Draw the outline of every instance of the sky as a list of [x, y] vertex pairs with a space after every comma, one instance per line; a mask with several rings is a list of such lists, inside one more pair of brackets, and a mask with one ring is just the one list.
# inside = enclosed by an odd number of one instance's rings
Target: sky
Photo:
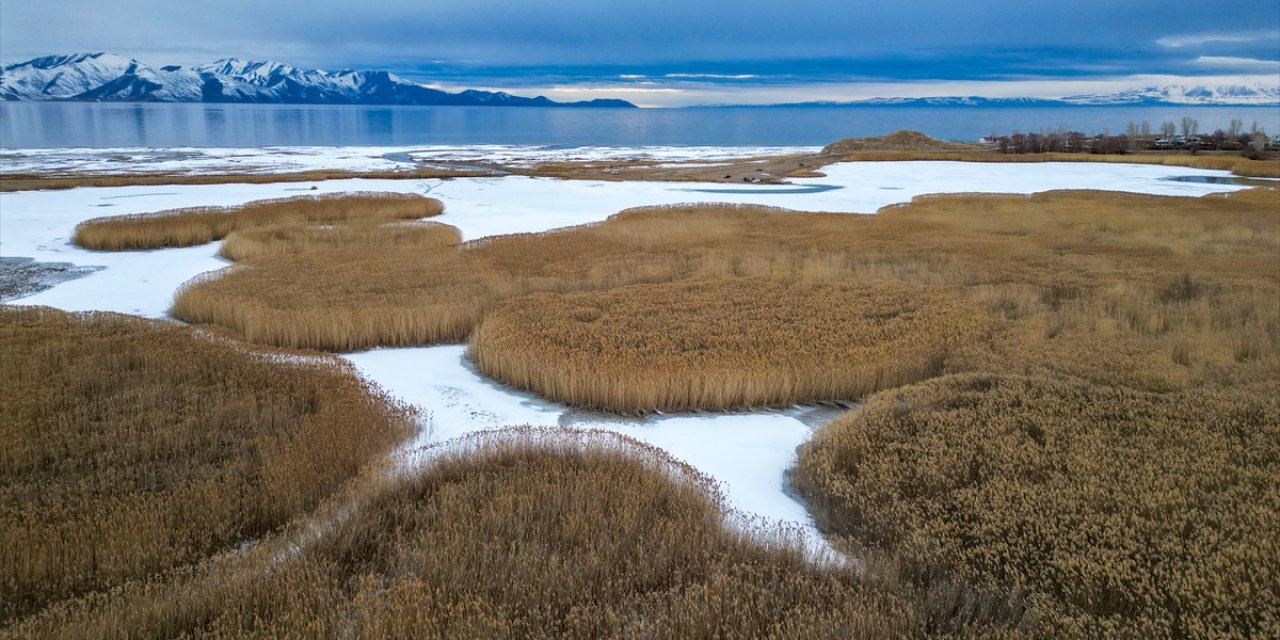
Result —
[[758, 0], [382, 0], [360, 3], [325, 0], [228, 0], [193, 3], [171, 0], [0, 0], [0, 61], [9, 64], [44, 55], [108, 50], [153, 65], [204, 63], [226, 57], [276, 60], [305, 68], [390, 70], [405, 78], [446, 89], [477, 88], [571, 100], [599, 97], [625, 98], [643, 106], [770, 103], [948, 95], [1054, 97], [1115, 91], [1156, 84], [1280, 84], [1280, 3], [1275, 0], [868, 0], [763, 2]]

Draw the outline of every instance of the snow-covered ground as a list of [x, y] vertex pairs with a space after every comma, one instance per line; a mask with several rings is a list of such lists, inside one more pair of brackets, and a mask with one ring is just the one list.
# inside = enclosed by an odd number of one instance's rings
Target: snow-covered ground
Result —
[[[407, 450], [449, 440], [469, 433], [515, 425], [610, 430], [644, 441], [663, 449], [716, 480], [733, 508], [771, 523], [783, 523], [807, 532], [813, 542], [819, 539], [803, 506], [787, 495], [784, 472], [794, 461], [796, 448], [811, 437], [811, 429], [804, 420], [806, 408], [764, 412], [692, 414], [630, 418], [578, 411], [499, 384], [478, 374], [465, 356], [466, 346], [447, 346], [403, 349], [378, 349], [344, 356], [364, 375], [395, 397], [421, 408], [430, 421], [417, 440], [403, 447]], [[833, 417], [839, 413], [830, 411], [823, 417]]]
[[[108, 310], [163, 318], [177, 288], [191, 278], [228, 264], [216, 257], [216, 244], [181, 249], [112, 253], [87, 251], [69, 244], [76, 223], [98, 216], [148, 212], [178, 207], [234, 205], [263, 198], [356, 191], [422, 192], [444, 200], [447, 211], [435, 220], [458, 227], [466, 240], [513, 232], [534, 232], [597, 221], [628, 207], [705, 201], [764, 204], [800, 210], [866, 213], [928, 193], [965, 192], [1031, 193], [1055, 189], [1096, 189], [1193, 196], [1238, 190], [1234, 185], [1171, 181], [1170, 177], [1195, 175], [1229, 177], [1228, 173], [1165, 166], [1085, 163], [988, 164], [941, 162], [885, 162], [827, 166], [825, 178], [795, 180], [800, 185], [829, 187], [822, 191], [797, 189], [793, 186], [575, 181], [516, 177], [439, 180], [347, 180], [306, 183], [90, 188], [59, 191], [0, 193], [0, 255], [106, 268], [17, 301], [74, 310]], [[346, 356], [365, 376], [401, 399], [419, 406], [432, 417], [432, 427], [417, 444], [425, 444], [479, 430], [515, 424], [611, 429], [657, 445], [716, 479], [731, 504], [742, 512], [812, 531], [812, 523], [802, 506], [786, 495], [784, 475], [815, 422], [801, 409], [756, 413], [676, 415], [627, 420], [577, 412], [492, 383], [475, 373], [465, 360], [463, 346], [378, 350]], [[328, 160], [341, 159], [346, 151], [338, 148]], [[18, 171], [5, 159], [5, 171]]]
[[349, 147], [321, 147], [205, 148], [182, 147], [170, 148], [132, 147], [120, 148], [0, 149], [0, 171], [11, 173], [55, 172], [59, 174], [129, 174], [150, 172], [192, 174], [251, 173], [267, 174], [319, 170], [339, 170], [356, 172], [411, 170], [418, 164], [482, 162], [524, 167], [546, 162], [630, 162], [661, 163], [665, 166], [707, 166], [709, 162], [751, 157], [815, 153], [820, 147], [717, 147], [713, 146], [561, 147], [542, 145], [428, 145], [401, 147], [353, 146]]

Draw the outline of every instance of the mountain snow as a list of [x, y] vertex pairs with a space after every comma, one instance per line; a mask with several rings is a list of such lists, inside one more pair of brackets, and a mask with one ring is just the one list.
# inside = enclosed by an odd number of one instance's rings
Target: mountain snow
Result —
[[[0, 100], [41, 100], [361, 104], [550, 106], [633, 107], [627, 101], [600, 99], [586, 102], [556, 103], [544, 97], [526, 98], [506, 93], [468, 90], [453, 94], [412, 82], [385, 71], [328, 71], [295, 67], [284, 63], [228, 58], [195, 67], [169, 66], [154, 68], [135, 60], [108, 53], [90, 53], [38, 58], [0, 68]], [[1233, 85], [1172, 85], [1137, 88], [1114, 93], [1067, 96], [1061, 99], [1001, 98], [946, 96], [918, 98], [878, 98], [850, 103], [806, 103], [780, 106], [940, 106], [1169, 105], [1214, 105], [1263, 106], [1280, 105], [1280, 84], [1256, 83]]]
[[1250, 85], [1173, 85], [1139, 88], [1111, 94], [1080, 95], [1062, 98], [1064, 102], [1075, 104], [1141, 105], [1150, 104], [1195, 105], [1251, 105], [1264, 106], [1280, 104], [1280, 83], [1272, 85], [1256, 83]]
[[301, 69], [284, 63], [230, 58], [192, 67], [172, 65], [154, 68], [135, 60], [107, 53], [92, 53], [38, 58], [0, 68], [0, 100], [29, 100], [286, 103], [309, 104], [367, 104], [634, 107], [623, 100], [596, 100], [560, 104], [544, 97], [528, 98], [505, 93], [470, 90], [454, 94], [411, 82], [385, 71], [329, 71]]

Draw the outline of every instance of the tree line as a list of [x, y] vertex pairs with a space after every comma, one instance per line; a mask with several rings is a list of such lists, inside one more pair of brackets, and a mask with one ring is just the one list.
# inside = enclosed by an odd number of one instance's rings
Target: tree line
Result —
[[1275, 149], [1280, 142], [1271, 140], [1255, 121], [1249, 130], [1245, 130], [1243, 120], [1233, 119], [1226, 130], [1219, 128], [1211, 133], [1201, 134], [1196, 118], [1184, 117], [1178, 122], [1168, 121], [1161, 123], [1158, 130], [1154, 129], [1149, 121], [1130, 121], [1124, 134], [1112, 135], [1108, 130], [1094, 136], [1063, 128], [1033, 132], [989, 136], [984, 140], [1003, 153], [1021, 154], [1030, 153], [1070, 153], [1121, 154], [1138, 151], [1182, 149], [1195, 153], [1202, 151], [1238, 151], [1245, 157], [1257, 159], [1268, 149]]

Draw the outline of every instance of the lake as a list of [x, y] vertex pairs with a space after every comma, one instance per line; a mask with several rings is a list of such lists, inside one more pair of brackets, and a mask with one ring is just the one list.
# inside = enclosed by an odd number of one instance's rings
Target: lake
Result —
[[914, 129], [942, 139], [972, 141], [984, 135], [1065, 127], [1087, 133], [1122, 133], [1129, 122], [1148, 121], [1157, 132], [1161, 122], [1195, 118], [1202, 133], [1228, 127], [1231, 119], [1241, 119], [1247, 130], [1254, 122], [1270, 133], [1280, 132], [1280, 107], [876, 107], [612, 109], [310, 105], [157, 104], [153, 103], [44, 103], [0, 102], [0, 148], [127, 147], [254, 147], [307, 145], [330, 146], [373, 145], [381, 146], [489, 144], [583, 146], [711, 145], [716, 146], [819, 146], [841, 138], [881, 134], [900, 129]]

